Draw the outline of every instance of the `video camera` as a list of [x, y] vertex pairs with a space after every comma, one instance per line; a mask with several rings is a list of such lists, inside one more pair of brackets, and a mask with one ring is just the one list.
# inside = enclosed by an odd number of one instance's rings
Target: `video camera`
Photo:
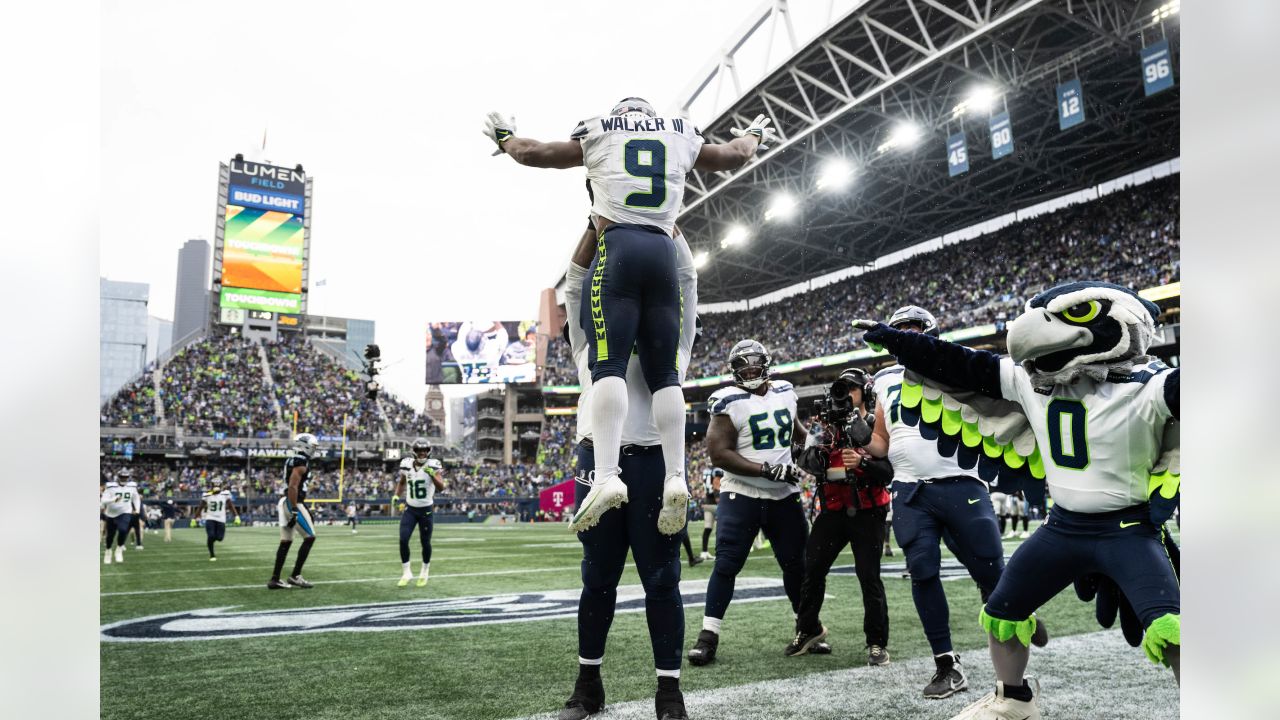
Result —
[[364, 350], [363, 371], [368, 378], [365, 384], [367, 399], [376, 400], [380, 389], [380, 384], [375, 380], [380, 371], [379, 364], [381, 360], [380, 348], [375, 344], [368, 344]]
[[[843, 372], [829, 387], [826, 395], [814, 401], [815, 412], [833, 434], [831, 446], [841, 448], [853, 448], [864, 447], [871, 439], [871, 425], [874, 421], [875, 399], [869, 374], [858, 368], [852, 368]], [[862, 390], [864, 402], [867, 409], [867, 419], [855, 411], [850, 392], [858, 387]]]

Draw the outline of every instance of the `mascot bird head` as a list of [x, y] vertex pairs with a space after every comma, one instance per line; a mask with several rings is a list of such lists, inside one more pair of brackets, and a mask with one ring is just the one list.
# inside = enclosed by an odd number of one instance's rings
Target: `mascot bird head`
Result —
[[1011, 357], [1025, 367], [1030, 374], [1056, 382], [1069, 382], [1083, 374], [1101, 381], [1114, 371], [1127, 373], [1137, 359], [1145, 355], [1154, 334], [1154, 322], [1159, 313], [1158, 307], [1129, 288], [1105, 282], [1083, 281], [1059, 285], [1035, 296], [1027, 303], [1025, 312], [1009, 324], [1007, 342]]

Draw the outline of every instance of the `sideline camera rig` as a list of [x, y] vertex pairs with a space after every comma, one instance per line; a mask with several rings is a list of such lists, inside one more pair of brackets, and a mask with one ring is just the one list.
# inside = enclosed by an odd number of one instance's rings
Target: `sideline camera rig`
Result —
[[380, 384], [375, 380], [380, 371], [379, 364], [381, 360], [381, 353], [377, 344], [368, 344], [364, 349], [363, 372], [368, 378], [365, 384], [366, 397], [371, 400], [376, 400], [380, 389]]
[[[831, 432], [831, 446], [838, 448], [863, 448], [871, 439], [871, 423], [874, 423], [875, 397], [871, 390], [873, 384], [865, 371], [855, 368], [843, 372], [829, 387], [826, 395], [814, 401], [815, 412]], [[851, 390], [861, 387], [868, 417], [864, 418], [856, 412], [850, 394]]]

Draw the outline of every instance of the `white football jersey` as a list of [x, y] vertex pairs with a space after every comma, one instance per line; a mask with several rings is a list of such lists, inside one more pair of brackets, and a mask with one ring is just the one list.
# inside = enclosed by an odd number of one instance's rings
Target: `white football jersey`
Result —
[[919, 425], [912, 426], [902, 422], [899, 410], [904, 367], [898, 365], [881, 371], [874, 376], [874, 390], [877, 403], [889, 428], [889, 447], [888, 458], [893, 468], [895, 482], [917, 482], [921, 480], [960, 476], [968, 476], [980, 480], [976, 464], [972, 469], [961, 468], [956, 456], [946, 457], [940, 454], [937, 440], [921, 437]]
[[[589, 270], [571, 263], [566, 274], [565, 298], [571, 349], [577, 370], [581, 389], [578, 404], [576, 442], [591, 437], [590, 402], [591, 374], [589, 368], [589, 352], [586, 335], [579, 322], [582, 283]], [[685, 380], [696, 333], [696, 318], [698, 297], [696, 272], [691, 251], [683, 235], [675, 235], [677, 274], [683, 301], [677, 364], [678, 378], [681, 383]], [[622, 443], [649, 446], [661, 443], [652, 414], [652, 397], [640, 367], [638, 356], [633, 355], [627, 367], [628, 413], [623, 426]]]
[[435, 472], [426, 461], [421, 465], [417, 465], [415, 458], [409, 457], [402, 460], [400, 466], [400, 471], [406, 482], [406, 492], [404, 500], [408, 505], [419, 508], [433, 506], [435, 486], [432, 480]]
[[136, 489], [112, 483], [108, 483], [103, 492], [101, 499], [104, 515], [114, 518], [122, 514], [133, 513], [134, 499], [137, 494]]
[[[791, 453], [792, 437], [798, 399], [791, 382], [775, 379], [769, 381], [767, 391], [761, 396], [734, 386], [723, 388], [714, 393], [707, 401], [711, 415], [726, 415], [738, 431], [737, 452], [748, 460], [775, 465], [792, 463]], [[719, 488], [721, 493], [740, 493], [750, 497], [770, 499], [783, 499], [799, 491], [799, 486], [786, 483], [779, 483], [764, 478], [741, 476], [727, 470]]]
[[229, 504], [231, 500], [231, 494], [228, 490], [224, 489], [217, 493], [206, 493], [201, 497], [206, 506], [202, 514], [205, 519], [225, 523], [227, 510]]
[[1085, 377], [1069, 385], [1055, 385], [1050, 393], [1036, 392], [1026, 371], [1008, 357], [1000, 360], [1001, 391], [1005, 398], [1020, 403], [1030, 419], [1045, 469], [1047, 484], [1055, 504], [1073, 512], [1096, 513], [1119, 510], [1146, 502], [1150, 472], [1160, 454], [1163, 430], [1173, 416], [1165, 400], [1165, 384], [1174, 371], [1158, 361], [1134, 368], [1127, 382], [1097, 382]]
[[603, 116], [581, 121], [570, 136], [581, 141], [584, 162], [594, 198], [592, 213], [615, 222], [657, 226], [670, 234], [682, 202], [686, 175], [692, 169], [704, 142], [702, 135], [690, 120], [679, 118], [632, 118], [620, 116]]
[[140, 514], [142, 506], [141, 494], [138, 488], [137, 481], [131, 480], [127, 482], [125, 488], [132, 492], [132, 509], [129, 511], [135, 514]]

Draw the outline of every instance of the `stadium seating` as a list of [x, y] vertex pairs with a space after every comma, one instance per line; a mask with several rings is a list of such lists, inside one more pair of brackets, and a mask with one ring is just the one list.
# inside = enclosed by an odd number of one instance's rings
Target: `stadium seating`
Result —
[[[1067, 279], [1099, 279], [1141, 289], [1179, 280], [1179, 195], [1177, 174], [1116, 192], [1093, 201], [1015, 223], [982, 237], [948, 246], [799, 295], [748, 310], [702, 314], [703, 338], [688, 374], [692, 379], [726, 373], [725, 359], [735, 342], [750, 337], [765, 343], [778, 363], [847, 352], [861, 346], [854, 340], [849, 322], [860, 317], [887, 318], [895, 309], [908, 304], [922, 305], [936, 316], [943, 331], [993, 323], [998, 326], [1020, 313], [1026, 298]], [[577, 379], [568, 346], [557, 337], [551, 342], [544, 385], [577, 385]]]

